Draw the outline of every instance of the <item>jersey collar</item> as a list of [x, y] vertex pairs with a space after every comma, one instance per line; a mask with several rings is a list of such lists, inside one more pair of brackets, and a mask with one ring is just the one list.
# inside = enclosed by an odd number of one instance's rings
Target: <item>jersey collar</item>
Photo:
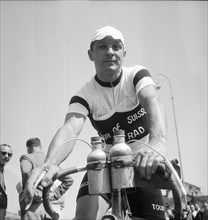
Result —
[[94, 78], [101, 86], [106, 87], [114, 87], [119, 84], [120, 80], [121, 82], [121, 79], [123, 72], [121, 69], [121, 72], [119, 76], [115, 81], [111, 82], [104, 82], [100, 80], [97, 76], [97, 73]]

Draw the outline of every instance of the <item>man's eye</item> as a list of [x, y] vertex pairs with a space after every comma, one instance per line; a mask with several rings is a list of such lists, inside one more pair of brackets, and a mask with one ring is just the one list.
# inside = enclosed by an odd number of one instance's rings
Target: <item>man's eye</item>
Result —
[[118, 50], [122, 49], [122, 46], [120, 44], [117, 44], [113, 45], [113, 47], [114, 50]]
[[101, 49], [105, 49], [106, 47], [106, 45], [99, 45], [98, 48]]

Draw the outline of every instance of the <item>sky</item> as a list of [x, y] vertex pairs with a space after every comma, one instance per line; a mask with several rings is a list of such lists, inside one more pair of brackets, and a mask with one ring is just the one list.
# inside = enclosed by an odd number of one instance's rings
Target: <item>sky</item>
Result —
[[[1, 1], [1, 62], [0, 77], [1, 81], [0, 112], [1, 125], [0, 130], [0, 142], [10, 144], [13, 149], [14, 156], [5, 168], [5, 178], [9, 202], [7, 210], [16, 213], [18, 209], [18, 195], [15, 188], [17, 183], [21, 180], [19, 161], [20, 155], [26, 153], [26, 140], [32, 137], [38, 137], [42, 140], [43, 152], [47, 153], [47, 148], [54, 134], [63, 123], [70, 98], [82, 86], [95, 75], [93, 63], [88, 59], [87, 51], [89, 47], [90, 38], [96, 29], [108, 25], [116, 27], [123, 33], [126, 43], [127, 53], [124, 65], [129, 66], [140, 64], [146, 67], [160, 87], [158, 91], [166, 111], [168, 122], [168, 159], [178, 158], [181, 154], [183, 172], [185, 181], [201, 188], [202, 193], [207, 194], [207, 67], [207, 1], [201, 1]], [[85, 165], [90, 148], [84, 143], [78, 141], [73, 152], [62, 165], [64, 167]], [[72, 218], [74, 215], [76, 195], [83, 173], [73, 174], [74, 184], [66, 194], [66, 207], [63, 212], [63, 218]], [[88, 119], [80, 136], [80, 137], [89, 142], [91, 137], [98, 134], [91, 126]]]

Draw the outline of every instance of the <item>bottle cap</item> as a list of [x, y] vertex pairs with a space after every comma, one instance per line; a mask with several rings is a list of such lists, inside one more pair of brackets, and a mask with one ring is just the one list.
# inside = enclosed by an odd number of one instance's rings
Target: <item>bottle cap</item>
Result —
[[123, 130], [118, 130], [114, 131], [114, 136], [119, 136], [117, 135], [125, 136], [125, 131]]
[[91, 143], [103, 143], [103, 137], [97, 136], [95, 137], [91, 137]]

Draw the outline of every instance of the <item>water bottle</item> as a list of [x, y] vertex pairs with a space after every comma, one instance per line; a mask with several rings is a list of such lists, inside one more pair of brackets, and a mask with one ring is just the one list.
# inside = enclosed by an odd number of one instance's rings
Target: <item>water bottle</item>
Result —
[[103, 138], [101, 137], [92, 137], [91, 140], [92, 150], [88, 155], [87, 159], [88, 171], [87, 170], [88, 180], [89, 194], [109, 193], [110, 193], [111, 189], [110, 188], [110, 174], [109, 169], [107, 165], [107, 157], [104, 151], [103, 150]]
[[112, 188], [115, 189], [129, 188], [134, 186], [134, 173], [133, 160], [132, 151], [130, 147], [125, 143], [125, 133], [122, 129], [118, 131], [114, 132], [114, 142], [112, 147], [110, 150], [111, 171], [112, 184]]

